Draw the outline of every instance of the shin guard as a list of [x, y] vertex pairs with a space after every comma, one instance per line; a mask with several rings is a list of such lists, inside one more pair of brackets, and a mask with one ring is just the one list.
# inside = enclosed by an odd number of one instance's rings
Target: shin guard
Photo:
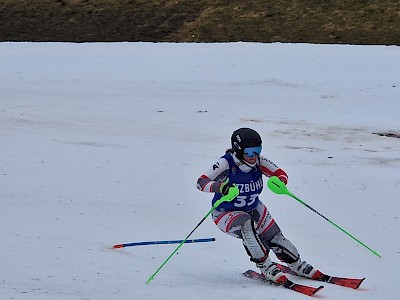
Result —
[[249, 218], [244, 224], [241, 229], [243, 240], [243, 244], [245, 247], [247, 252], [250, 256], [252, 261], [259, 263], [265, 261], [268, 257], [269, 250], [263, 245], [255, 229], [253, 220]]

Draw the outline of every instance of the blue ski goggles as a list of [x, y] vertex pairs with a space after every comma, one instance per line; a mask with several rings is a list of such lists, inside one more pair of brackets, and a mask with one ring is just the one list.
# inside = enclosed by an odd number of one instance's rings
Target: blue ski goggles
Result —
[[258, 146], [258, 147], [245, 148], [243, 152], [247, 157], [251, 157], [251, 158], [255, 156], [255, 155], [259, 155], [260, 154], [262, 150], [262, 146]]

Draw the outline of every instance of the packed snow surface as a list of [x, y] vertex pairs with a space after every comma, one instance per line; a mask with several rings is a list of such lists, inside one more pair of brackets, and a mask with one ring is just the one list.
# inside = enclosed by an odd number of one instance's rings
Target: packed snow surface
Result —
[[[400, 46], [382, 46], [237, 43], [213, 44], [122, 43], [0, 43], [0, 298], [37, 300], [182, 299], [307, 299], [304, 295], [244, 278], [241, 273], [255, 266], [249, 260], [239, 240], [225, 235], [208, 219], [193, 233], [192, 238], [216, 237], [216, 242], [183, 245], [148, 285], [144, 283], [178, 245], [140, 246], [112, 250], [114, 244], [156, 240], [184, 239], [209, 210], [212, 195], [196, 190], [196, 179], [230, 147], [230, 134], [239, 127], [252, 127], [263, 137], [263, 154], [289, 173], [289, 191], [380, 254], [380, 258], [306, 207], [288, 196], [274, 194], [265, 187], [261, 197], [287, 237], [296, 245], [303, 259], [330, 275], [367, 278], [361, 288], [354, 290], [328, 284], [315, 298], [348, 300], [361, 299], [399, 299], [400, 241], [400, 138], [383, 136], [387, 133], [400, 134]], [[318, 282], [290, 277], [300, 283], [318, 286]]]

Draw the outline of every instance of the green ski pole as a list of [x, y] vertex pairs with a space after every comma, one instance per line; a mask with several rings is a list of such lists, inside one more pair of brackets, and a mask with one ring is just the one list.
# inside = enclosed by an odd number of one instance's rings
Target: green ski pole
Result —
[[189, 238], [193, 233], [207, 218], [221, 203], [226, 202], [230, 202], [234, 200], [239, 194], [239, 190], [236, 186], [232, 186], [229, 190], [228, 194], [222, 197], [219, 200], [218, 199], [210, 210], [202, 219], [196, 226], [188, 235], [169, 256], [160, 266], [148, 279], [145, 284], [147, 284], [154, 279], [155, 276], [164, 266], [173, 256], [180, 248]]
[[346, 234], [363, 246], [370, 251], [375, 255], [381, 258], [383, 257], [377, 252], [369, 247], [358, 239], [342, 228], [326, 217], [304, 202], [289, 191], [286, 186], [278, 177], [274, 176], [273, 176], [268, 180], [267, 184], [270, 190], [277, 194], [285, 194], [293, 198], [311, 210], [316, 213], [327, 221]]

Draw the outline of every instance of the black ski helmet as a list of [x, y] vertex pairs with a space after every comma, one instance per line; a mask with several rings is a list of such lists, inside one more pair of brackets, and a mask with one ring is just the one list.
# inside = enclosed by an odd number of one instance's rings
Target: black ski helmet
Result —
[[256, 147], [257, 147], [261, 146], [262, 142], [260, 135], [254, 130], [249, 128], [240, 128], [233, 132], [232, 136], [231, 137], [231, 141], [232, 149], [235, 151], [238, 158], [241, 159], [243, 158], [243, 152], [245, 148]]

